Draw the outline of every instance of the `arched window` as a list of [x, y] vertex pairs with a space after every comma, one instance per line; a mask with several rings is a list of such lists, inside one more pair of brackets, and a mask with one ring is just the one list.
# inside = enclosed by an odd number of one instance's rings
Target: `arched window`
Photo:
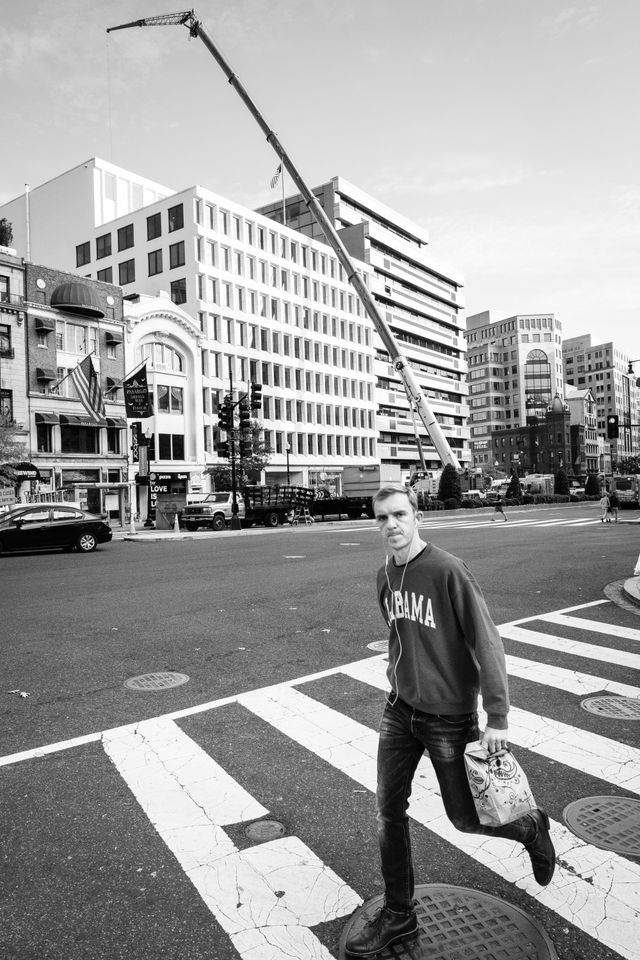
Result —
[[152, 368], [158, 371], [170, 371], [180, 373], [183, 371], [184, 360], [182, 355], [178, 351], [166, 344], [159, 342], [148, 342], [141, 345], [140, 350], [140, 361], [146, 359]]
[[551, 401], [551, 366], [548, 356], [541, 349], [534, 349], [528, 354], [525, 364], [525, 389], [526, 403], [529, 408], [546, 407]]

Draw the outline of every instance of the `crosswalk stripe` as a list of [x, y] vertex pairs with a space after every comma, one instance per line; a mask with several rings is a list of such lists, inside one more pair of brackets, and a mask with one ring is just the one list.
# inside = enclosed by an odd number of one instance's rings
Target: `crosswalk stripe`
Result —
[[554, 612], [541, 615], [538, 619], [548, 622], [578, 628], [578, 629], [618, 637], [640, 641], [640, 630], [634, 628], [569, 616], [561, 612]]
[[[509, 714], [509, 737], [510, 741], [554, 761], [610, 783], [615, 783], [622, 788], [640, 795], [640, 750], [611, 739], [516, 707], [512, 705]], [[347, 666], [342, 672], [382, 690], [387, 690], [386, 663], [380, 657]], [[482, 722], [486, 723], [486, 717], [480, 709]]]
[[[424, 759], [420, 764], [414, 780], [410, 809], [412, 818], [520, 888], [537, 900], [629, 960], [637, 957], [637, 908], [640, 903], [640, 867], [619, 856], [584, 843], [558, 822], [551, 823], [558, 856], [556, 875], [549, 887], [541, 889], [533, 881], [527, 855], [519, 846], [508, 841], [472, 835], [458, 832], [444, 815], [437, 780], [430, 764]], [[289, 737], [368, 789], [375, 790], [375, 753], [378, 733], [289, 687], [274, 687], [239, 697], [239, 703]]]
[[540, 684], [554, 687], [579, 696], [584, 696], [605, 691], [609, 694], [633, 698], [640, 698], [640, 688], [629, 684], [615, 682], [599, 677], [539, 662], [524, 659], [510, 655], [506, 655], [508, 674]]
[[273, 956], [285, 956], [294, 960], [331, 960], [331, 955], [308, 928], [351, 913], [363, 900], [297, 837], [289, 836], [239, 851], [221, 826], [259, 818], [268, 812], [171, 720], [149, 720], [103, 739], [104, 749], [155, 827], [214, 916], [231, 939], [240, 956], [246, 960], [273, 960]]
[[558, 651], [585, 658], [632, 668], [640, 671], [640, 655], [613, 648], [609, 648], [536, 631], [518, 626], [500, 627], [500, 633], [503, 638], [551, 650]]

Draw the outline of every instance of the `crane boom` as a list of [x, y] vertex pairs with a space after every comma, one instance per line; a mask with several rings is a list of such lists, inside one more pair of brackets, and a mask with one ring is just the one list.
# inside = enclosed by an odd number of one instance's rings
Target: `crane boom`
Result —
[[414, 407], [433, 443], [435, 449], [444, 464], [451, 464], [456, 470], [460, 470], [460, 464], [429, 405], [407, 360], [400, 352], [392, 333], [363, 279], [357, 270], [347, 250], [323, 208], [305, 182], [278, 139], [196, 15], [194, 10], [179, 13], [150, 17], [109, 28], [106, 32], [135, 26], [174, 25], [187, 25], [191, 37], [199, 37], [223, 71], [228, 80], [252, 114], [318, 222], [363, 305], [390, 356], [393, 367], [402, 379], [410, 406]]

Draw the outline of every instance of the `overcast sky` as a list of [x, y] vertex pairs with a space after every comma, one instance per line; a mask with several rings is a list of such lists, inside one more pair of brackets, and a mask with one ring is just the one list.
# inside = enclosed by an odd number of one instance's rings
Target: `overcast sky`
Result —
[[[640, 355], [640, 126], [638, 122], [640, 5], [636, 0], [198, 0], [197, 13], [311, 187], [339, 174], [429, 230], [432, 254], [464, 275], [467, 314], [489, 309], [494, 321], [519, 313], [553, 312], [562, 321], [565, 338], [591, 332], [594, 343], [612, 339], [634, 359]], [[10, 199], [95, 155], [179, 190], [197, 183], [253, 208], [279, 195], [268, 188], [278, 158], [200, 39], [190, 41], [185, 26], [137, 28], [105, 35], [107, 26], [184, 9], [176, 0], [4, 0], [0, 44], [3, 155], [0, 167], [0, 203]]]

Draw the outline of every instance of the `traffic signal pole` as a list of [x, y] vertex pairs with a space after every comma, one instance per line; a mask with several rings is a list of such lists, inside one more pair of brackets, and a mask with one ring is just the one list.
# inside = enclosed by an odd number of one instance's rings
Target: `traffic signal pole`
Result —
[[427, 401], [407, 360], [400, 352], [391, 331], [363, 279], [358, 272], [338, 234], [319, 202], [308, 187], [274, 132], [267, 123], [254, 102], [197, 17], [194, 10], [179, 13], [145, 18], [110, 28], [106, 32], [133, 27], [175, 25], [185, 25], [189, 30], [190, 37], [201, 39], [260, 127], [321, 227], [328, 241], [356, 292], [390, 356], [393, 367], [402, 380], [410, 406], [414, 407], [430, 437], [435, 449], [443, 464], [452, 464], [456, 470], [460, 470], [460, 465]]

